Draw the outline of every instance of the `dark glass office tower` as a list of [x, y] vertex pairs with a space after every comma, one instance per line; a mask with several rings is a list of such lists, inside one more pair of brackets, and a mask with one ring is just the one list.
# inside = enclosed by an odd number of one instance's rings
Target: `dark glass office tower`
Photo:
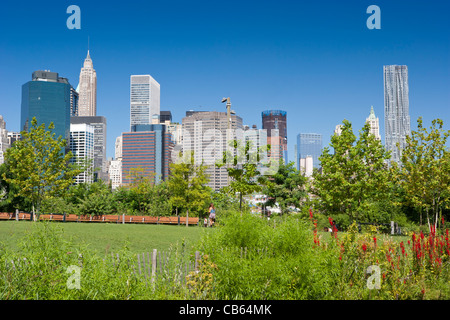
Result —
[[[22, 87], [21, 120], [21, 130], [28, 131], [31, 125], [32, 118], [36, 117], [38, 125], [44, 123], [47, 128], [52, 121], [55, 127], [53, 131], [56, 139], [61, 135], [68, 143], [70, 138], [70, 118], [71, 96], [71, 86], [66, 78], [59, 77], [58, 73], [46, 71], [35, 71], [32, 75], [32, 80], [26, 83]], [[69, 151], [67, 146], [66, 151]]]

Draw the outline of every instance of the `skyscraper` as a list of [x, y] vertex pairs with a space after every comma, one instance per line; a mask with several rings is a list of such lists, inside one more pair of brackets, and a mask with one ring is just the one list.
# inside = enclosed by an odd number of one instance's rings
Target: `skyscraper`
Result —
[[77, 116], [79, 115], [78, 108], [79, 94], [72, 86], [70, 89], [70, 116]]
[[[391, 151], [391, 161], [400, 163], [402, 149], [406, 146], [406, 136], [411, 134], [410, 124], [409, 107], [408, 67], [404, 65], [389, 65], [384, 67], [384, 97], [385, 127], [385, 147], [387, 151]], [[397, 143], [399, 143], [399, 148], [397, 147]]]
[[368, 122], [370, 126], [370, 133], [374, 135], [377, 140], [381, 140], [381, 138], [379, 130], [379, 118], [375, 116], [375, 113], [372, 105], [371, 108], [370, 114], [368, 118], [366, 118], [366, 122]]
[[312, 166], [315, 168], [320, 168], [320, 163], [319, 158], [322, 152], [322, 135], [315, 133], [301, 133], [297, 135], [297, 156], [298, 170], [300, 170], [300, 166], [302, 162], [302, 159], [306, 159], [309, 155], [312, 159]]
[[100, 179], [106, 182], [108, 181], [107, 170], [106, 148], [107, 136], [107, 124], [105, 116], [79, 116], [77, 117], [71, 117], [70, 121], [72, 125], [73, 124], [86, 124], [92, 126], [94, 129], [94, 134], [93, 138], [94, 144], [94, 169], [95, 167], [94, 180], [96, 181]]
[[156, 183], [167, 179], [169, 175], [169, 167], [171, 152], [171, 139], [170, 134], [166, 132], [165, 124], [147, 124], [145, 125], [134, 125], [131, 132], [122, 133], [122, 184], [126, 185], [132, 182], [131, 172], [133, 168], [144, 170], [141, 174], [149, 178], [154, 177]]
[[93, 182], [94, 162], [94, 127], [88, 124], [84, 123], [78, 124], [70, 124], [70, 150], [74, 156], [70, 159], [72, 163], [83, 164], [86, 160], [90, 162], [87, 170], [81, 173], [74, 178], [75, 184], [84, 183], [89, 183]]
[[133, 125], [144, 124], [152, 124], [152, 120], [156, 115], [159, 119], [160, 113], [160, 84], [149, 75], [131, 75], [130, 82], [130, 129]]
[[59, 77], [58, 73], [47, 71], [35, 71], [32, 75], [32, 80], [26, 83], [22, 87], [21, 118], [21, 130], [28, 131], [31, 125], [32, 118], [36, 117], [38, 125], [44, 123], [47, 128], [52, 121], [55, 127], [53, 131], [56, 139], [60, 136], [65, 139], [68, 146], [70, 135], [70, 92], [71, 86], [66, 78]]
[[277, 160], [283, 158], [287, 165], [288, 160], [287, 153], [287, 115], [286, 111], [278, 110], [267, 110], [262, 112], [262, 129], [267, 130], [267, 144], [271, 145], [270, 157], [274, 160]]
[[97, 102], [97, 97], [96, 93], [97, 85], [97, 77], [95, 69], [93, 67], [93, 63], [88, 50], [87, 56], [85, 60], [82, 68], [80, 72], [79, 80], [79, 84], [77, 88], [77, 92], [79, 93], [78, 106], [78, 116], [96, 116]]
[[[225, 165], [218, 169], [215, 164], [223, 159], [223, 152], [227, 151], [231, 151], [227, 143], [227, 139], [236, 139], [235, 135], [232, 137], [227, 135], [228, 121], [226, 112], [208, 111], [196, 112], [192, 111], [188, 111], [182, 121], [182, 150], [185, 155], [189, 155], [192, 150], [194, 153], [194, 160], [195, 164], [203, 164], [207, 166], [206, 172], [209, 176], [208, 186], [217, 191], [223, 187], [228, 185], [228, 174]], [[242, 118], [236, 115], [231, 115], [231, 130], [243, 129]]]
[[0, 164], [4, 163], [4, 154], [6, 151], [10, 146], [8, 139], [8, 133], [6, 129], [6, 123], [4, 120], [2, 115], [0, 115]]

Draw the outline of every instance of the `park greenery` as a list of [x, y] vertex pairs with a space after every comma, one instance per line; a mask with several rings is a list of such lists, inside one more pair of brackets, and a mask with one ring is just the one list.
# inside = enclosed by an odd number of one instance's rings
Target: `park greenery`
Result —
[[[70, 165], [71, 154], [61, 152], [66, 142], [51, 135], [52, 124], [47, 130], [33, 122], [29, 133], [23, 133], [23, 139], [6, 152], [4, 164], [0, 166], [0, 211], [12, 212], [16, 209], [41, 213], [73, 213], [81, 215], [127, 214], [133, 215], [206, 217], [209, 204], [215, 203], [217, 215], [215, 228], [203, 228], [201, 239], [186, 251], [189, 260], [195, 250], [201, 252], [200, 272], [184, 275], [186, 281], [166, 278], [157, 280], [149, 291], [148, 283], [134, 272], [136, 254], [124, 248], [119, 264], [75, 242], [68, 241], [54, 223], [35, 223], [32, 234], [26, 236], [19, 250], [12, 251], [6, 246], [0, 244], [0, 299], [339, 299], [450, 299], [450, 263], [449, 219], [450, 207], [450, 151], [447, 145], [450, 130], [444, 130], [443, 121], [435, 119], [428, 130], [419, 117], [416, 129], [407, 137], [400, 164], [390, 163], [390, 154], [371, 133], [367, 123], [355, 136], [351, 123], [344, 119], [341, 135], [332, 135], [330, 145], [324, 148], [320, 159], [322, 168], [308, 178], [291, 163], [280, 162], [276, 171], [262, 176], [252, 158], [250, 144], [233, 143], [238, 156], [225, 163], [230, 180], [230, 186], [215, 192], [207, 186], [206, 165], [194, 165], [193, 154], [180, 154], [181, 161], [169, 164], [171, 175], [167, 180], [156, 183], [154, 177], [148, 177], [138, 168], [129, 173], [131, 183], [114, 190], [106, 183], [100, 181], [89, 184], [73, 184], [73, 177], [84, 170], [82, 166]], [[253, 213], [246, 199], [253, 193], [265, 194], [269, 199], [265, 206], [281, 209], [267, 218], [265, 212]], [[80, 290], [69, 290], [66, 285], [66, 265], [80, 265], [83, 269], [83, 283]], [[402, 235], [390, 235], [391, 220], [401, 225]]]

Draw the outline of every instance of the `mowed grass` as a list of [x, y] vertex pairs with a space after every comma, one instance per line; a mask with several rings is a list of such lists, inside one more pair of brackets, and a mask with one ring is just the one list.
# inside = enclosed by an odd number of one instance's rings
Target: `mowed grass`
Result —
[[[204, 232], [209, 232], [213, 229], [194, 226], [176, 225], [150, 225], [105, 223], [47, 222], [38, 222], [41, 223], [51, 223], [62, 230], [64, 238], [73, 242], [81, 244], [101, 254], [108, 254], [112, 252], [117, 252], [127, 247], [132, 253], [138, 253], [151, 252], [153, 249], [164, 250], [184, 244], [189, 249], [198, 242]], [[18, 249], [18, 244], [24, 240], [32, 229], [35, 222], [25, 221], [0, 221], [0, 242], [12, 250]]]

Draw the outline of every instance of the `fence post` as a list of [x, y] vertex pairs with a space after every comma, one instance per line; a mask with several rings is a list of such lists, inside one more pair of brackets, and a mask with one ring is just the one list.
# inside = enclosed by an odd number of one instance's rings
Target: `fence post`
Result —
[[189, 214], [189, 210], [187, 208], [186, 219], [186, 227], [188, 227]]
[[151, 281], [154, 282], [156, 273], [156, 269], [157, 265], [156, 266], [157, 258], [157, 249], [153, 249], [152, 256], [152, 277]]
[[394, 221], [391, 221], [391, 235], [395, 234], [394, 233]]
[[18, 221], [19, 219], [19, 211], [20, 210], [16, 209], [15, 214], [15, 220]]
[[200, 257], [200, 253], [201, 252], [197, 251], [195, 253], [195, 271], [198, 272], [199, 264]]
[[122, 214], [122, 224], [125, 224], [125, 214]]

